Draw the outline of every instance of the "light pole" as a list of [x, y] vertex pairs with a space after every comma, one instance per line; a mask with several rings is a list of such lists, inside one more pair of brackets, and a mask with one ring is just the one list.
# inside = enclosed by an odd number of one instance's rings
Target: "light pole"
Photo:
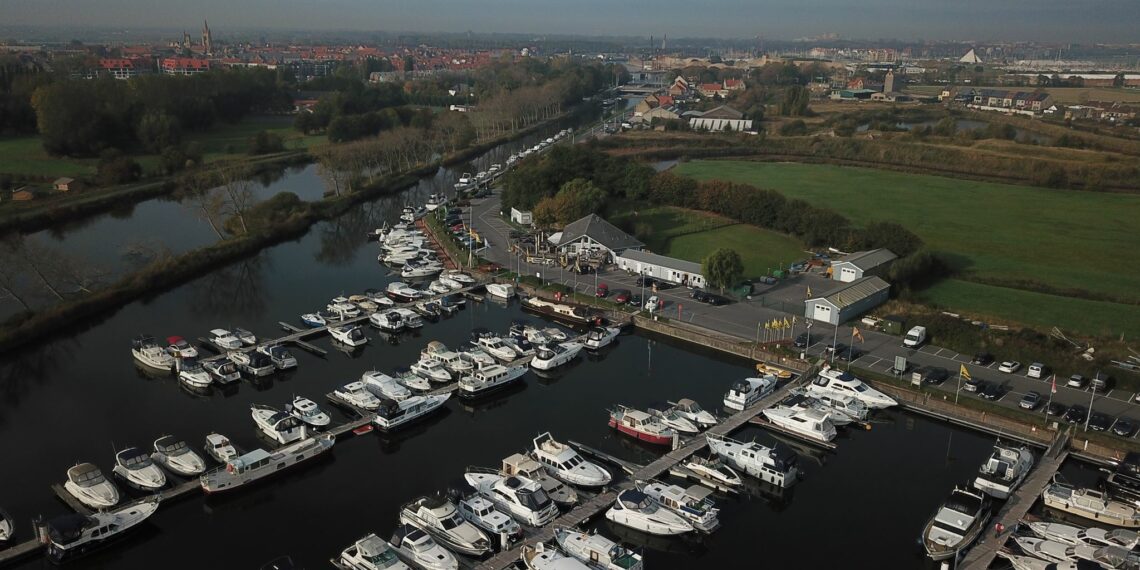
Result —
[[[1090, 398], [1090, 403], [1088, 411], [1086, 418], [1084, 429], [1087, 433], [1090, 419], [1093, 412], [1093, 401], [1095, 397], [1096, 389], [1096, 385], [1097, 384], [1093, 383]], [[1099, 376], [1099, 372], [1098, 370], [1097, 376]], [[1094, 380], [1096, 377], [1094, 375]]]

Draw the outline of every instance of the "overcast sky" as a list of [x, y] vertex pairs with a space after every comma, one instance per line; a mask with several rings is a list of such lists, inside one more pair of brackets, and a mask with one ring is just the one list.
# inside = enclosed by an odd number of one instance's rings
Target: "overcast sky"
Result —
[[362, 30], [444, 32], [505, 32], [688, 37], [718, 37], [790, 39], [834, 32], [845, 38], [1081, 41], [1140, 42], [1140, 0], [477, 0], [0, 0], [0, 22], [16, 25], [185, 28], [196, 31], [205, 17], [218, 37], [225, 37], [227, 27], [318, 30]]

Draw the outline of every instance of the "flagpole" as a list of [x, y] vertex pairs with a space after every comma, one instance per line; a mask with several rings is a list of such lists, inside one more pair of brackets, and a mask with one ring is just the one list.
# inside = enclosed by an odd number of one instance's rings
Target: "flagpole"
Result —
[[831, 359], [831, 363], [833, 366], [836, 355], [837, 350], [836, 349], [837, 337], [839, 325], [836, 324], [833, 335], [833, 339]]
[[958, 378], [957, 388], [955, 396], [955, 404], [957, 404], [961, 388], [962, 372], [964, 366], [960, 366]]
[[1047, 407], [1044, 414], [1044, 426], [1047, 427], [1048, 425], [1049, 416], [1048, 411], [1051, 407], [1052, 397], [1055, 391], [1055, 372], [1052, 379], [1051, 385]]
[[851, 362], [853, 359], [853, 347], [856, 329], [853, 325], [851, 333], [851, 338], [849, 342], [849, 351], [847, 363], [847, 370], [851, 369], [850, 368]]

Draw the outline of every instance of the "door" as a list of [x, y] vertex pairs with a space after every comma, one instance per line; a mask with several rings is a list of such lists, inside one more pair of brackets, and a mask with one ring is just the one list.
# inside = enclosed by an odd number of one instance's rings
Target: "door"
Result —
[[811, 317], [815, 320], [826, 322], [834, 324], [832, 318], [832, 307], [828, 305], [818, 303], [814, 305], [813, 316]]

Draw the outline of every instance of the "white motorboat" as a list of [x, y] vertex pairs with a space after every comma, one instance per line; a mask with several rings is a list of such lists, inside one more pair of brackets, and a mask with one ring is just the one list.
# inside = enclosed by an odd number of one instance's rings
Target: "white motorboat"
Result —
[[484, 287], [489, 295], [502, 299], [509, 299], [515, 296], [515, 290], [514, 285], [502, 283], [489, 283]]
[[672, 536], [691, 532], [695, 529], [687, 519], [663, 507], [643, 492], [632, 489], [628, 489], [621, 492], [612, 507], [606, 511], [605, 517], [618, 524], [653, 535]]
[[494, 357], [502, 361], [508, 362], [514, 360], [518, 355], [512, 346], [506, 344], [500, 337], [493, 336], [481, 336], [471, 341], [473, 346]]
[[707, 428], [715, 425], [719, 422], [715, 416], [701, 407], [696, 401], [687, 398], [683, 398], [676, 402], [669, 402], [677, 413], [702, 428]]
[[995, 498], [1002, 499], [1008, 498], [1016, 487], [1021, 484], [1032, 468], [1035, 461], [1032, 452], [1025, 446], [1015, 447], [998, 442], [994, 447], [993, 453], [980, 468], [978, 477], [973, 482], [974, 487]]
[[229, 384], [240, 380], [241, 376], [240, 372], [235, 363], [226, 356], [225, 356], [203, 362], [202, 365], [210, 374], [215, 382], [222, 384]]
[[357, 347], [365, 345], [368, 341], [368, 337], [364, 333], [363, 329], [360, 325], [354, 324], [329, 327], [329, 332], [335, 341], [351, 347]]
[[1066, 524], [1053, 522], [1036, 521], [1024, 523], [1033, 533], [1042, 538], [1071, 545], [1084, 544], [1099, 546], [1115, 546], [1130, 550], [1135, 549], [1140, 543], [1140, 534], [1134, 531], [1123, 529], [1106, 529], [1094, 527], [1083, 528]]
[[1110, 498], [1103, 492], [1085, 488], [1077, 488], [1059, 483], [1053, 483], [1043, 491], [1042, 497], [1046, 506], [1085, 518], [1108, 524], [1129, 528], [1140, 528], [1140, 514], [1135, 507], [1128, 503]]
[[498, 474], [468, 469], [465, 475], [466, 481], [474, 488], [476, 492], [524, 524], [540, 527], [550, 523], [559, 514], [555, 504], [546, 493], [540, 484], [521, 475], [505, 476]]
[[399, 517], [401, 523], [414, 526], [426, 532], [437, 542], [452, 551], [469, 556], [479, 557], [490, 552], [492, 548], [491, 541], [481, 529], [461, 516], [456, 507], [448, 498], [437, 496], [432, 497], [426, 496], [412, 501], [402, 507]]
[[1008, 561], [1013, 570], [1082, 570], [1088, 567], [1086, 564], [1075, 562], [1057, 563], [1048, 561], [1033, 557], [1012, 554], [1008, 552], [999, 550], [996, 555]]
[[426, 570], [458, 570], [458, 562], [452, 553], [434, 541], [434, 539], [424, 531], [411, 525], [401, 524], [396, 529], [391, 540], [391, 544], [400, 555], [417, 567]]
[[368, 298], [375, 304], [377, 308], [373, 310], [381, 310], [393, 307], [395, 303], [392, 299], [387, 296], [385, 292], [373, 289], [368, 289], [367, 294]]
[[206, 468], [205, 461], [183, 441], [167, 434], [153, 441], [154, 452], [150, 455], [153, 461], [176, 474], [187, 477], [200, 475]]
[[448, 278], [458, 283], [462, 286], [467, 286], [475, 284], [476, 280], [469, 274], [459, 270], [449, 270], [444, 275]]
[[1, 509], [0, 510], [0, 545], [4, 544], [11, 539], [14, 533], [14, 524], [11, 516]]
[[530, 362], [530, 366], [538, 370], [550, 370], [569, 363], [575, 359], [584, 347], [583, 343], [573, 342], [564, 342], [562, 343], [552, 343], [543, 345], [539, 345], [535, 352], [534, 358]]
[[663, 424], [682, 434], [698, 434], [700, 430], [697, 424], [689, 420], [679, 413], [672, 405], [660, 403], [651, 405], [647, 409], [648, 413]]
[[397, 282], [389, 283], [386, 290], [389, 298], [396, 302], [404, 303], [413, 301], [421, 297], [422, 293], [418, 290], [409, 286], [407, 283]]
[[[519, 475], [539, 483], [546, 495], [557, 504], [563, 506], [572, 506], [578, 502], [578, 495], [575, 489], [548, 474], [545, 467], [528, 454], [515, 453], [503, 459], [501, 468], [497, 473], [503, 476], [514, 476]], [[494, 469], [487, 472], [495, 473]]]
[[229, 358], [237, 365], [238, 369], [255, 377], [262, 377], [267, 376], [276, 372], [277, 367], [271, 359], [265, 354], [255, 350], [249, 351], [234, 351], [229, 354]]
[[856, 397], [836, 392], [824, 391], [809, 392], [801, 391], [801, 393], [809, 394], [821, 403], [826, 406], [849, 417], [854, 421], [866, 421], [869, 415], [870, 410], [867, 405]]
[[785, 408], [798, 411], [812, 411], [824, 415], [833, 426], [839, 427], [848, 425], [856, 420], [852, 417], [825, 404], [817, 398], [810, 394], [806, 393], [793, 393], [780, 402], [779, 406]]
[[259, 346], [256, 351], [267, 356], [278, 370], [295, 369], [298, 363], [296, 357], [283, 345], [277, 343], [272, 345]]
[[338, 316], [340, 320], [359, 317], [361, 313], [360, 309], [355, 305], [351, 303], [344, 297], [335, 297], [326, 307], [327, 310]]
[[789, 432], [809, 440], [828, 443], [835, 439], [837, 431], [826, 414], [815, 409], [802, 410], [786, 407], [781, 405], [763, 410], [763, 414], [768, 421], [775, 425], [780, 427]]
[[442, 265], [434, 263], [418, 263], [408, 259], [403, 266], [401, 272], [401, 277], [408, 279], [427, 277], [435, 275], [441, 272], [443, 268]]
[[478, 348], [473, 346], [459, 347], [460, 358], [470, 363], [474, 369], [478, 369], [487, 366], [498, 364], [497, 360], [489, 354]]
[[825, 368], [818, 375], [807, 387], [810, 392], [818, 392], [826, 394], [838, 394], [850, 396], [857, 398], [870, 408], [879, 409], [890, 407], [897, 405], [897, 401], [883, 393], [871, 387], [850, 373], [831, 368]]
[[773, 376], [766, 376], [761, 378], [748, 378], [734, 383], [724, 397], [723, 403], [726, 408], [739, 411], [755, 404], [775, 390], [778, 380]]
[[382, 431], [387, 431], [395, 429], [412, 422], [437, 410], [450, 398], [450, 393], [434, 395], [414, 395], [399, 401], [383, 400], [377, 409], [376, 415], [373, 419], [373, 424]]
[[548, 431], [533, 439], [532, 456], [554, 477], [571, 484], [586, 487], [600, 487], [609, 484], [613, 476], [604, 468], [583, 458], [575, 449], [554, 439]]
[[158, 345], [153, 336], [147, 335], [142, 335], [132, 340], [132, 354], [136, 361], [144, 365], [157, 370], [170, 371], [174, 368], [175, 360], [169, 353]]
[[607, 346], [615, 342], [621, 331], [618, 327], [593, 327], [587, 333], [584, 345], [587, 350], [598, 350]]
[[441, 193], [432, 193], [429, 197], [424, 206], [426, 210], [430, 212], [447, 203], [447, 198]]
[[318, 313], [305, 313], [307, 314], [302, 314], [300, 318], [305, 325], [311, 328], [317, 328], [327, 326], [328, 322], [322, 314]]
[[654, 480], [635, 482], [636, 488], [651, 498], [658, 504], [686, 519], [696, 530], [707, 533], [716, 530], [719, 526], [719, 510], [710, 497], [713, 491], [701, 485], [693, 485], [686, 489], [676, 485], [667, 484]]
[[739, 474], [718, 457], [708, 458], [694, 455], [683, 462], [681, 466], [702, 478], [716, 484], [730, 488], [740, 487], [744, 483]]
[[474, 182], [474, 178], [469, 172], [463, 172], [459, 178], [456, 186], [466, 186], [471, 184]]
[[47, 521], [47, 556], [50, 561], [56, 564], [98, 548], [118, 538], [150, 517], [158, 508], [159, 498], [155, 496], [131, 503], [114, 510], [97, 512], [90, 515], [74, 514], [64, 515]]
[[387, 333], [396, 333], [404, 329], [404, 324], [403, 319], [400, 313], [394, 310], [382, 311], [374, 313], [369, 316], [369, 320], [372, 325]]
[[1128, 569], [1140, 568], [1140, 555], [1117, 546], [1096, 546], [1085, 544], [1079, 544], [1073, 545], [1045, 539], [1027, 536], [1014, 536], [1014, 541], [1022, 551], [1039, 559], [1059, 564], [1064, 564], [1083, 561], [1091, 562], [1093, 567], [1116, 569], [1130, 568]]
[[474, 363], [463, 359], [459, 353], [447, 349], [445, 345], [437, 341], [432, 341], [428, 345], [421, 353], [421, 360], [426, 359], [434, 360], [442, 364], [445, 369], [455, 375], [460, 376], [471, 372], [474, 368]]
[[393, 377], [387, 374], [377, 371], [369, 371], [362, 374], [361, 379], [366, 389], [380, 399], [385, 399], [399, 401], [406, 399], [412, 396], [412, 392], [405, 386], [400, 383]]
[[67, 472], [67, 480], [64, 484], [64, 489], [83, 504], [93, 509], [100, 510], [112, 507], [120, 501], [120, 493], [116, 485], [105, 477], [96, 465], [89, 463], [82, 463], [69, 468]]
[[587, 564], [592, 570], [644, 570], [642, 556], [597, 533], [585, 533], [563, 527], [558, 527], [554, 529], [554, 538], [561, 549], [569, 555]]
[[200, 476], [199, 481], [204, 491], [211, 493], [235, 488], [282, 471], [292, 466], [319, 456], [331, 449], [336, 440], [332, 434], [324, 434], [292, 443], [271, 452], [263, 449], [256, 449], [226, 462], [225, 466], [206, 472]]
[[430, 381], [426, 378], [421, 377], [410, 371], [410, 369], [397, 369], [393, 374], [393, 378], [400, 384], [411, 390], [419, 392], [426, 392], [432, 389]]
[[373, 534], [368, 534], [341, 552], [339, 561], [341, 565], [349, 570], [411, 570], [410, 566], [401, 561], [395, 549], [386, 541]]
[[352, 406], [366, 410], [371, 411], [375, 410], [380, 404], [380, 400], [371, 391], [367, 390], [363, 382], [357, 381], [349, 383], [334, 390], [334, 395], [343, 401]]
[[348, 301], [358, 307], [361, 311], [370, 313], [379, 309], [379, 304], [367, 295], [355, 294], [348, 297]]
[[[451, 374], [441, 361], [431, 358], [422, 357], [410, 366], [410, 370], [415, 374], [430, 381], [441, 383], [446, 383], [452, 380]], [[458, 354], [455, 358], [458, 359]]]
[[116, 463], [112, 472], [120, 477], [133, 487], [146, 491], [160, 489], [166, 484], [166, 477], [163, 471], [156, 465], [144, 450], [134, 447], [130, 447], [117, 453], [115, 457]]
[[522, 378], [529, 369], [524, 365], [518, 366], [514, 365], [504, 366], [496, 364], [482, 367], [459, 379], [458, 384], [458, 395], [462, 398], [476, 398], [506, 388]]
[[168, 345], [166, 351], [172, 356], [177, 359], [197, 358], [199, 354], [198, 350], [191, 344], [181, 336], [172, 336], [167, 338]]
[[770, 448], [755, 442], [745, 443], [724, 436], [705, 434], [710, 449], [731, 467], [763, 481], [781, 487], [789, 487], [795, 483], [798, 477], [797, 456], [792, 452], [779, 444]]
[[450, 291], [446, 291], [444, 293], [461, 289], [465, 286], [461, 283], [451, 278], [449, 274], [441, 274], [438, 279], [441, 284], [449, 288]]
[[423, 327], [423, 321], [420, 315], [411, 309], [399, 307], [399, 308], [392, 309], [399, 314], [402, 319], [404, 327], [408, 329], [417, 329]]
[[236, 327], [232, 327], [228, 330], [246, 346], [256, 346], [258, 341], [257, 337], [250, 331], [243, 328]]
[[478, 494], [474, 494], [466, 498], [459, 500], [457, 507], [460, 514], [463, 518], [481, 529], [493, 537], [501, 537], [505, 536], [510, 540], [516, 540], [522, 537], [523, 532], [519, 523], [509, 516], [499, 510], [489, 501]]
[[185, 358], [176, 361], [179, 379], [182, 383], [192, 388], [202, 389], [210, 386], [213, 382], [213, 377], [207, 369], [195, 358]]
[[240, 456], [237, 449], [225, 436], [217, 433], [211, 433], [206, 436], [206, 441], [205, 450], [207, 454], [220, 463], [225, 463]]
[[545, 543], [539, 543], [534, 546], [523, 546], [520, 553], [521, 560], [527, 570], [589, 570], [590, 567], [580, 561], [553, 548], [548, 547]]
[[509, 336], [505, 337], [500, 337], [506, 345], [512, 348], [515, 352], [516, 358], [527, 357], [531, 357], [534, 355], [535, 349], [524, 337], [517, 338]]
[[328, 426], [331, 420], [329, 415], [325, 412], [314, 402], [307, 398], [299, 396], [295, 396], [290, 404], [286, 404], [286, 411], [294, 417], [307, 425], [318, 428], [324, 427]]
[[279, 444], [288, 444], [302, 439], [306, 436], [304, 424], [289, 413], [267, 406], [254, 404], [251, 408], [251, 414], [254, 421], [263, 434]]
[[221, 350], [236, 350], [242, 348], [243, 344], [241, 340], [231, 332], [225, 329], [219, 328], [210, 331], [208, 339]]
[[428, 288], [431, 292], [439, 294], [445, 294], [449, 293], [452, 289], [438, 280], [434, 280], [429, 284]]
[[981, 493], [966, 489], [955, 488], [950, 497], [937, 510], [925, 526], [922, 537], [924, 547], [929, 557], [936, 561], [952, 558], [972, 544], [986, 527], [991, 513], [991, 505], [988, 497]]

